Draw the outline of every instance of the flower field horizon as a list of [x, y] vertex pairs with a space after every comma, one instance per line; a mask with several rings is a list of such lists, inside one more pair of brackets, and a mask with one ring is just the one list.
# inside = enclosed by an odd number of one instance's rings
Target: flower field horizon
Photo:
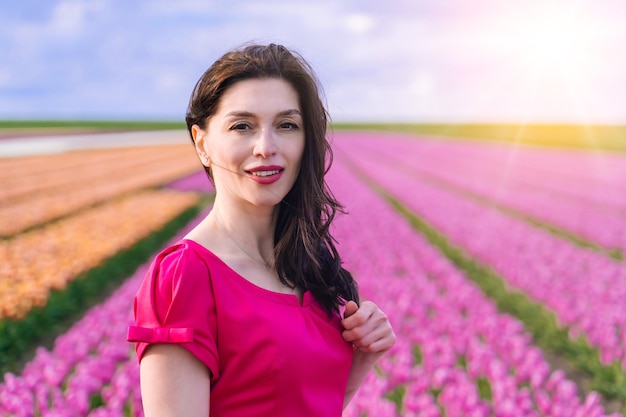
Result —
[[[448, 417], [459, 416], [488, 417], [614, 417], [626, 415], [626, 169], [626, 153], [606, 153], [567, 149], [514, 146], [501, 143], [435, 139], [401, 133], [335, 132], [332, 141], [335, 157], [327, 181], [348, 214], [338, 216], [333, 226], [344, 263], [357, 279], [363, 299], [371, 299], [387, 313], [398, 337], [397, 345], [379, 362], [344, 413], [344, 417]], [[62, 318], [63, 329], [23, 343], [19, 348], [33, 352], [27, 357], [10, 356], [23, 366], [5, 366], [0, 384], [0, 417], [142, 416], [138, 366], [132, 344], [125, 341], [127, 326], [132, 323], [132, 299], [152, 255], [169, 242], [177, 241], [208, 212], [213, 191], [190, 146], [171, 145], [151, 151], [146, 147], [104, 151], [96, 150], [45, 156], [59, 169], [47, 173], [25, 158], [0, 159], [1, 211], [18, 219], [31, 202], [28, 220], [2, 219], [0, 255], [12, 260], [1, 269], [0, 297], [18, 301], [23, 299], [10, 282], [19, 279], [32, 292], [49, 294], [32, 305], [20, 304], [21, 317], [0, 316], [0, 335], [14, 336], [0, 341], [0, 358], [34, 328], [21, 319], [43, 316], [46, 301], [59, 307], [76, 299], [67, 295], [100, 278], [88, 274], [100, 264], [113, 268], [115, 252], [125, 253], [171, 223], [171, 231], [133, 258], [132, 272], [104, 269], [105, 276], [118, 275], [115, 288], [83, 310]], [[26, 246], [51, 241], [45, 234], [75, 233], [81, 215], [102, 224], [130, 224], [127, 235], [117, 243], [103, 232], [80, 240], [95, 248], [100, 238], [112, 244], [98, 258], [77, 248], [72, 257], [83, 269], [62, 260], [62, 246], [43, 244], [49, 260], [39, 266], [37, 256], [20, 265], [16, 254], [27, 253]], [[107, 214], [106, 208], [143, 194], [151, 195], [145, 207], [172, 207], [161, 218], [140, 228], [138, 211], [114, 209], [117, 215]], [[37, 268], [62, 272], [58, 277], [37, 272]]]

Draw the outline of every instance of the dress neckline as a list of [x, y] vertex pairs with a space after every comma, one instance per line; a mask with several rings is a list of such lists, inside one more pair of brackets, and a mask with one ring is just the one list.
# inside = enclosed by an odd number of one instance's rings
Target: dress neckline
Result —
[[302, 304], [297, 295], [292, 293], [290, 294], [273, 291], [262, 287], [250, 281], [235, 270], [209, 249], [192, 239], [184, 238], [179, 241], [184, 244], [189, 245], [207, 254], [218, 262], [222, 267], [226, 269], [235, 277], [237, 282], [247, 286], [253, 291], [263, 297], [279, 303], [287, 304], [301, 307], [305, 307], [314, 302], [314, 298], [308, 289], [304, 291], [302, 297]]

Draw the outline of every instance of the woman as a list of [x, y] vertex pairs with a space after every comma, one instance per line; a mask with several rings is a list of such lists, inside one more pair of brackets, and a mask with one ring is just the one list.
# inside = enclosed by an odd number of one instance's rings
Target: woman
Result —
[[331, 154], [326, 137], [327, 116], [312, 69], [302, 58], [282, 46], [272, 44], [267, 46], [252, 45], [226, 53], [204, 73], [193, 92], [185, 119], [196, 151], [216, 191], [213, 209], [184, 239], [158, 254], [135, 297], [136, 325], [129, 328], [129, 341], [134, 341], [140, 362], [142, 399], [146, 416], [273, 416], [339, 417], [378, 358], [395, 343], [395, 335], [384, 313], [372, 301], [360, 303], [356, 284], [349, 272], [342, 268], [329, 227], [339, 205], [325, 185], [324, 177]]

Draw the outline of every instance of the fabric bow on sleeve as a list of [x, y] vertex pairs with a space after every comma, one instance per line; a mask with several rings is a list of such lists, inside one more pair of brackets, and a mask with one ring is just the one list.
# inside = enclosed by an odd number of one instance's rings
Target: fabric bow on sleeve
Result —
[[137, 326], [130, 326], [128, 330], [128, 334], [127, 341], [132, 342], [159, 343], [189, 343], [193, 342], [194, 332], [194, 328], [171, 328], [165, 327], [149, 328]]

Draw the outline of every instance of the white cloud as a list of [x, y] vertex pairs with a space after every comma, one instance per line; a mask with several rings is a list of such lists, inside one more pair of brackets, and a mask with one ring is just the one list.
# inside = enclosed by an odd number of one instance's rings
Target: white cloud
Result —
[[420, 72], [412, 81], [409, 86], [409, 92], [413, 95], [420, 98], [425, 97], [431, 96], [434, 91], [434, 81], [431, 75], [424, 72]]
[[85, 21], [86, 11], [84, 3], [77, 1], [63, 1], [54, 8], [49, 25], [49, 29], [53, 34], [63, 36], [74, 36], [80, 33], [83, 29]]
[[46, 31], [49, 35], [63, 37], [75, 37], [79, 35], [86, 29], [89, 19], [103, 12], [108, 4], [101, 0], [61, 0], [54, 8], [47, 26]]
[[148, 0], [141, 3], [142, 12], [160, 15], [169, 16], [180, 14], [205, 14], [214, 11], [218, 11], [218, 5], [215, 1], [207, 0], [178, 0], [174, 1], [168, 0]]
[[166, 94], [172, 92], [177, 93], [182, 90], [188, 88], [189, 80], [183, 76], [185, 75], [178, 71], [170, 69], [171, 70], [163, 70], [154, 75], [153, 84], [157, 92], [161, 92]]
[[349, 31], [356, 34], [360, 35], [369, 32], [374, 26], [374, 20], [371, 16], [364, 14], [357, 13], [355, 14], [350, 14], [345, 20], [345, 24]]

